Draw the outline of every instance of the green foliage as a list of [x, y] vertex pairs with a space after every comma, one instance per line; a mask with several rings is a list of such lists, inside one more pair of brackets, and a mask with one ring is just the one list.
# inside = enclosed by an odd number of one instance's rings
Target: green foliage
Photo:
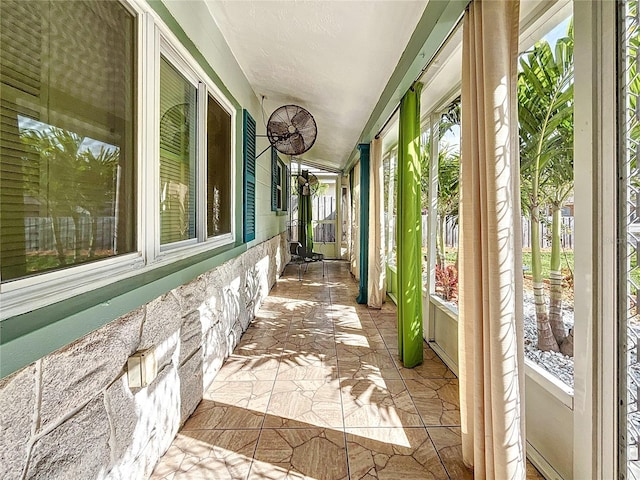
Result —
[[[571, 250], [566, 250], [561, 256], [561, 271], [563, 272], [570, 273], [574, 271], [574, 252]], [[540, 254], [542, 267], [542, 274], [543, 278], [549, 278], [550, 274], [551, 252], [547, 250], [543, 250]], [[529, 249], [522, 252], [522, 263], [524, 272], [530, 274], [532, 265], [532, 253]]]
[[522, 201], [526, 211], [530, 212], [533, 207], [548, 204], [560, 206], [572, 192], [573, 178], [573, 47], [573, 23], [571, 22], [566, 36], [557, 40], [554, 51], [546, 40], [538, 42], [531, 51], [524, 54], [520, 60], [521, 71], [518, 76], [518, 103], [520, 135], [521, 183], [523, 196]]
[[[56, 228], [57, 218], [72, 217], [75, 226], [74, 262], [80, 261], [82, 239], [80, 234], [79, 217], [83, 214], [90, 215], [92, 223], [91, 236], [88, 256], [93, 258], [95, 254], [95, 239], [97, 230], [96, 219], [105, 208], [114, 206], [116, 191], [116, 178], [119, 159], [119, 148], [108, 149], [102, 146], [96, 154], [90, 149], [83, 149], [84, 137], [67, 130], [50, 126], [46, 131], [38, 130], [30, 130], [22, 133], [21, 140], [33, 155], [25, 165], [25, 170], [37, 172], [35, 181], [26, 182], [26, 189], [29, 195], [38, 200], [46, 211], [46, 215], [52, 218], [52, 227], [57, 253], [57, 261], [59, 265], [68, 265], [68, 256]], [[36, 260], [32, 268], [40, 268], [40, 264]], [[45, 264], [41, 268], [49, 268]]]
[[46, 205], [52, 216], [74, 216], [80, 208], [92, 212], [114, 200], [115, 192], [115, 178], [119, 157], [119, 149], [106, 149], [103, 145], [97, 155], [88, 149], [81, 151], [84, 137], [60, 128], [50, 127], [49, 131], [29, 130], [21, 136], [22, 141], [37, 154], [38, 170], [40, 174], [40, 181], [35, 184], [29, 184], [30, 193]]

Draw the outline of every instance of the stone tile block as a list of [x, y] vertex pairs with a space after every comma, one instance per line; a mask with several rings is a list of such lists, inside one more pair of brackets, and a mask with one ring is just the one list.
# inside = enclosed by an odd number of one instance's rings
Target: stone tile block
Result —
[[204, 372], [203, 383], [206, 387], [211, 384], [229, 353], [226, 341], [226, 337], [219, 324], [215, 326], [206, 334], [203, 345], [203, 370]]
[[216, 306], [221, 304], [218, 299], [214, 296], [206, 296], [205, 300], [198, 310], [200, 317], [203, 335], [215, 325], [219, 322], [221, 317], [221, 313], [217, 310]]
[[135, 434], [138, 427], [138, 416], [136, 403], [134, 395], [128, 387], [127, 379], [124, 375], [111, 385], [105, 392], [105, 405], [109, 420], [111, 431], [110, 443], [112, 451], [113, 464], [119, 464], [129, 456], [135, 456], [142, 449], [141, 440]]
[[84, 479], [95, 478], [103, 474], [110, 459], [109, 438], [110, 432], [108, 419], [103, 397], [99, 395], [92, 400], [74, 415], [49, 432], [34, 443], [26, 479]]
[[197, 310], [201, 305], [204, 300], [206, 284], [205, 277], [201, 275], [192, 281], [177, 288], [173, 291], [181, 306], [183, 316]]
[[161, 371], [149, 387], [140, 389], [132, 393], [124, 379], [116, 381], [106, 392], [106, 402], [111, 428], [112, 462], [105, 478], [113, 480], [124, 480], [148, 478], [153, 468], [176, 434], [179, 424], [180, 398], [180, 388], [177, 370], [173, 364], [170, 364]]
[[35, 365], [31, 365], [1, 380], [0, 381], [0, 478], [7, 480], [21, 478], [22, 472], [26, 463], [27, 455], [27, 444], [31, 435], [32, 424], [34, 417], [35, 402], [36, 372]]
[[179, 368], [178, 373], [180, 381], [180, 401], [181, 413], [180, 424], [183, 424], [194, 411], [202, 398], [204, 389], [203, 386], [203, 366], [202, 351], [198, 350]]
[[173, 294], [170, 292], [148, 303], [145, 321], [142, 328], [142, 334], [139, 349], [146, 349], [152, 347], [156, 347], [157, 351], [156, 359], [159, 371], [163, 368], [170, 362], [178, 343], [180, 327], [182, 323], [182, 317], [180, 304]]
[[241, 305], [239, 286], [239, 280], [237, 280], [228, 285], [223, 288], [223, 307], [221, 321], [225, 329], [230, 330], [238, 320], [240, 312], [240, 303]]
[[44, 428], [52, 422], [88, 401], [118, 377], [126, 366], [127, 358], [138, 349], [141, 327], [144, 316], [144, 308], [139, 308], [93, 332], [73, 343], [43, 358], [42, 363], [42, 382], [41, 423], [40, 428]]
[[227, 350], [230, 354], [233, 351], [240, 341], [243, 331], [242, 326], [239, 320], [234, 323], [227, 336]]
[[202, 346], [203, 338], [203, 327], [200, 310], [195, 310], [185, 316], [182, 320], [182, 325], [180, 331], [180, 346], [179, 365], [182, 365], [186, 359]]
[[[177, 369], [174, 365], [170, 365], [161, 371], [155, 381], [136, 395], [136, 400], [140, 417], [139, 423], [141, 428], [152, 429], [153, 434], [146, 437], [151, 439], [140, 456], [144, 458], [147, 465], [148, 475], [142, 478], [147, 478], [160, 456], [169, 448], [179, 429], [181, 417], [180, 397], [181, 393], [180, 380]], [[145, 437], [142, 431], [140, 436]]]
[[140, 349], [145, 349], [158, 344], [175, 333], [179, 329], [182, 317], [180, 304], [175, 296], [170, 292], [153, 300], [147, 304], [147, 311], [145, 320], [142, 331], [142, 335], [140, 345]]

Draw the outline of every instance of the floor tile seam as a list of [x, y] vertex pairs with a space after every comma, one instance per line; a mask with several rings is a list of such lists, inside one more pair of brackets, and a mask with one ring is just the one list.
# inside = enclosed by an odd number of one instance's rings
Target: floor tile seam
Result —
[[[423, 430], [425, 433], [431, 445], [437, 456], [443, 470], [449, 480], [456, 480], [450, 474], [443, 461], [439, 451], [436, 447], [430, 434], [427, 427], [423, 425], [424, 426], [412, 426], [390, 427], [381, 426], [371, 427], [345, 427], [345, 432], [347, 428], [352, 430], [363, 429], [388, 429], [386, 430], [395, 429], [399, 430], [401, 429], [405, 431], [408, 430]], [[402, 456], [413, 456], [413, 454], [401, 455]], [[346, 432], [349, 434], [353, 434], [354, 433]]]
[[187, 430], [185, 429], [180, 430], [180, 433], [185, 435], [189, 432], [210, 432], [233, 431], [257, 431], [262, 429], [262, 427], [242, 427], [237, 427], [219, 428], [191, 428]]
[[380, 430], [385, 429], [390, 430], [388, 429], [397, 430], [408, 430], [406, 429], [415, 430], [422, 430], [426, 428], [426, 427], [422, 425], [396, 426], [387, 426], [381, 425], [379, 426], [350, 426], [345, 429], [378, 429]]
[[[264, 429], [264, 424], [265, 424], [274, 389], [276, 380], [280, 367], [282, 355], [281, 351], [278, 360], [278, 366], [274, 377], [273, 382], [265, 410], [260, 427], [258, 431], [258, 437], [255, 444], [249, 467], [247, 474], [245, 478], [248, 480], [251, 475], [256, 458], [258, 447], [260, 443]], [[288, 336], [291, 329], [291, 321], [288, 322], [287, 334], [285, 340]]]
[[[427, 426], [417, 405], [413, 395], [411, 393], [407, 384], [406, 380], [403, 375], [400, 369], [398, 364], [395, 359], [395, 354], [388, 347], [386, 342], [383, 336], [383, 341], [385, 342], [385, 346], [387, 346], [387, 350], [389, 354], [401, 380], [414, 408], [417, 413], [424, 428]], [[396, 331], [396, 337], [397, 335], [397, 329]]]
[[440, 452], [436, 446], [434, 441], [429, 432], [428, 428], [425, 425], [425, 429], [427, 433], [427, 436], [440, 462], [443, 469], [449, 480], [458, 480], [453, 478], [449, 472], [445, 463], [442, 458]]
[[[266, 421], [267, 414], [269, 410], [275, 387], [275, 383], [277, 379], [280, 369], [282, 358], [285, 352], [281, 351], [278, 357], [278, 365], [274, 376], [273, 381], [265, 409], [265, 412], [262, 420], [260, 429], [262, 430]], [[288, 324], [287, 333], [285, 339], [287, 339], [291, 330], [291, 320]], [[256, 450], [258, 444], [256, 442]], [[261, 434], [258, 436], [261, 437]], [[254, 456], [255, 458], [255, 451]]]
[[427, 428], [427, 425], [420, 410], [413, 395], [410, 390], [406, 382], [406, 379], [402, 378], [406, 391], [410, 398], [413, 405], [416, 410], [425, 429]]
[[[413, 395], [407, 385], [407, 391], [425, 427], [426, 428], [434, 428], [443, 427], [447, 428], [452, 427], [461, 427], [461, 424], [429, 424], [425, 421], [421, 412], [417, 407], [416, 401]], [[437, 377], [431, 379], [439, 379], [448, 380], [443, 377]], [[442, 401], [439, 396], [438, 398], [441, 402]], [[458, 408], [459, 411], [459, 405]], [[408, 379], [411, 380], [413, 379]], [[406, 386], [406, 381], [405, 384]]]
[[[342, 428], [346, 463], [347, 479], [351, 479], [351, 467], [350, 463], [346, 429], [346, 423], [342, 390], [340, 386], [341, 381], [338, 377], [338, 387], [342, 420]], [[333, 328], [334, 344], [336, 348], [336, 372], [339, 376], [340, 369], [339, 364], [339, 359], [337, 353], [337, 345], [336, 330], [335, 317], [333, 314], [333, 308], [334, 304], [331, 289], [329, 289], [329, 304], [331, 323]]]
[[426, 428], [461, 428], [461, 424], [428, 424], [427, 423]]
[[331, 430], [338, 433], [343, 433], [344, 429], [343, 427], [339, 427], [328, 425], [312, 425], [310, 426], [266, 426], [261, 429], [261, 431], [268, 430], [294, 430], [298, 431], [303, 430]]

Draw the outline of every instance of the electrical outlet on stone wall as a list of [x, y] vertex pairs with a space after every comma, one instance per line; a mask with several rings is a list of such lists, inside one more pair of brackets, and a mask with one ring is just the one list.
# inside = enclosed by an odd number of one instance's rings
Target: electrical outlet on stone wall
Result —
[[129, 388], [140, 388], [148, 386], [153, 381], [157, 375], [157, 366], [154, 347], [149, 349], [136, 351], [132, 356], [128, 358], [127, 365], [127, 373]]

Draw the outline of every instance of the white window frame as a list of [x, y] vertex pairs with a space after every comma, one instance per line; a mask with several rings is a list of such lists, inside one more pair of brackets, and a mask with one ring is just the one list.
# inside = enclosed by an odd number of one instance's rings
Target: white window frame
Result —
[[[77, 296], [189, 257], [234, 243], [236, 239], [236, 173], [237, 112], [233, 104], [214, 83], [153, 9], [143, 0], [118, 0], [134, 16], [136, 50], [136, 112], [135, 155], [137, 183], [136, 214], [136, 252], [129, 253], [6, 282], [0, 284], [0, 321]], [[159, 227], [159, 157], [159, 78], [161, 54], [198, 88], [198, 121], [196, 217], [196, 239], [160, 246]], [[207, 239], [206, 218], [206, 175], [198, 174], [206, 171], [206, 107], [207, 95], [211, 95], [230, 115], [231, 128], [230, 171], [230, 206], [231, 232]]]
[[[235, 169], [236, 111], [232, 104], [194, 60], [170, 30], [164, 24], [156, 23], [156, 33], [159, 51], [156, 55], [158, 64], [155, 84], [159, 95], [159, 70], [160, 54], [166, 59], [189, 81], [197, 88], [197, 113], [196, 184], [196, 238], [160, 246], [159, 196], [160, 182], [159, 160], [152, 165], [151, 178], [156, 179], [156, 194], [152, 201], [147, 200], [149, 204], [154, 204], [154, 214], [156, 218], [152, 237], [156, 243], [151, 247], [154, 254], [149, 261], [156, 263], [159, 262], [165, 264], [235, 242], [235, 212], [236, 174]], [[230, 216], [231, 220], [231, 232], [213, 237], [207, 237], [206, 219], [207, 163], [207, 135], [206, 126], [208, 97], [210, 94], [230, 116], [231, 128], [230, 150], [231, 196]], [[158, 146], [158, 153], [154, 158], [159, 158], [159, 128], [154, 128], [153, 143]], [[156, 101], [154, 105], [157, 120], [155, 125], [159, 125], [159, 105]]]

